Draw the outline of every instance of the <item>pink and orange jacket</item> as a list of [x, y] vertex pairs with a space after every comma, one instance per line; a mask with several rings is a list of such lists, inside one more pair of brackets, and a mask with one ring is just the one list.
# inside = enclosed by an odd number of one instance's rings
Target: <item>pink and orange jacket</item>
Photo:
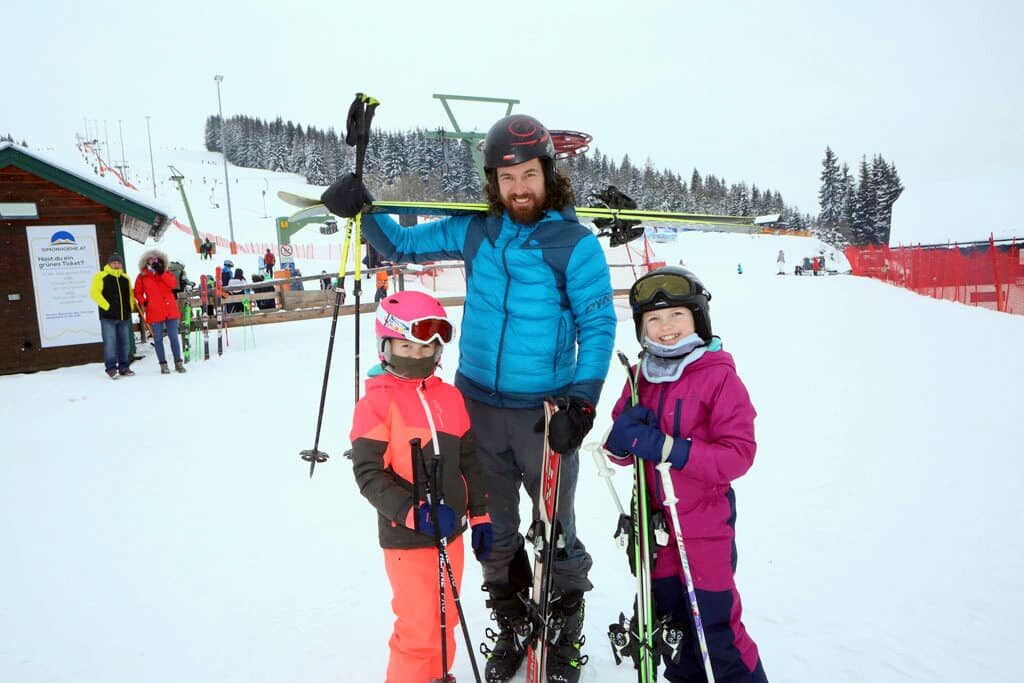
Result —
[[[746, 473], [753, 463], [756, 447], [754, 432], [755, 411], [745, 386], [737, 375], [731, 354], [720, 350], [710, 350], [686, 368], [678, 381], [653, 384], [639, 376], [638, 389], [640, 403], [653, 411], [658, 416], [658, 427], [669, 436], [691, 439], [689, 459], [684, 468], [669, 470], [678, 500], [677, 506], [684, 537], [732, 544], [734, 536], [734, 501], [731, 482]], [[679, 556], [670, 542], [671, 552], [659, 552], [652, 572], [655, 579], [682, 573]], [[645, 463], [653, 510], [665, 510], [665, 518], [670, 521], [672, 517], [664, 507], [664, 493], [660, 475], [649, 461]], [[694, 577], [698, 587], [707, 590], [722, 590], [732, 585], [732, 572], [728, 566], [714, 571], [715, 576]], [[612, 412], [613, 419], [630, 405], [630, 391], [627, 383]], [[632, 465], [632, 458], [612, 458], [619, 465]]]

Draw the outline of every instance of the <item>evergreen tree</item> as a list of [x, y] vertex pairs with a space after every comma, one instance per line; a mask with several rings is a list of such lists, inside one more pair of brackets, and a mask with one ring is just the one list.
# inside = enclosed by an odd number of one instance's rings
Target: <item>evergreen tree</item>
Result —
[[207, 118], [205, 130], [205, 143], [207, 151], [222, 152], [220, 141], [220, 117], [215, 114]]
[[838, 162], [830, 147], [826, 147], [825, 157], [822, 162], [822, 169], [820, 177], [821, 183], [819, 194], [819, 205], [820, 209], [819, 222], [829, 230], [837, 227], [841, 219], [841, 190]]
[[876, 214], [877, 199], [870, 168], [865, 156], [863, 157], [860, 168], [856, 202], [854, 206], [851, 226], [850, 230], [853, 244], [860, 246], [874, 244], [874, 218]]
[[838, 231], [845, 241], [849, 241], [851, 234], [851, 229], [857, 196], [855, 181], [851, 173], [850, 174], [848, 165], [844, 162], [841, 170], [840, 183], [842, 190], [842, 201]]

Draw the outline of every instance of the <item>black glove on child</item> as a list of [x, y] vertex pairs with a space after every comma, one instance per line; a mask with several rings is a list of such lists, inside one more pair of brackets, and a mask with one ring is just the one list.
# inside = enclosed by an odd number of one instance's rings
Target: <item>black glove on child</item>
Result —
[[[567, 453], [579, 448], [583, 440], [592, 427], [595, 417], [595, 407], [587, 401], [576, 397], [563, 397], [556, 400], [559, 410], [551, 417], [548, 438], [550, 448], [559, 453]], [[543, 417], [535, 426], [535, 431], [543, 433], [544, 427]]]
[[321, 200], [333, 214], [346, 218], [354, 217], [374, 201], [363, 182], [362, 177], [350, 173], [344, 175], [334, 182], [321, 196]]

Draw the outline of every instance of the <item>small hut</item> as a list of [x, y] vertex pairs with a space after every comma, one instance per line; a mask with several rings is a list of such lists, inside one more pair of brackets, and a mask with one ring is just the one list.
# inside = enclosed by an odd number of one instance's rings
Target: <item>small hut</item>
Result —
[[144, 245], [149, 238], [159, 239], [171, 222], [172, 214], [136, 191], [112, 183], [43, 154], [6, 142], [0, 144], [0, 334], [0, 374], [26, 372], [102, 361], [102, 347], [97, 308], [88, 295], [91, 279], [112, 252], [124, 254], [123, 235]]

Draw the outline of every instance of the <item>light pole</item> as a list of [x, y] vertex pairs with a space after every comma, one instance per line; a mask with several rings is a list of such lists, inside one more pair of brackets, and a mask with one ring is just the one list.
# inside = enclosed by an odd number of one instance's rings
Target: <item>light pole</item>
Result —
[[157, 198], [156, 184], [155, 179], [155, 171], [152, 148], [150, 124], [150, 116], [146, 115], [145, 117], [147, 125], [147, 135], [149, 147], [149, 152], [151, 163], [151, 173], [154, 198]]
[[225, 129], [225, 123], [222, 108], [220, 85], [224, 76], [217, 74], [214, 78], [217, 85], [218, 105], [221, 127], [221, 144], [224, 163], [225, 185], [229, 224], [230, 253], [233, 255], [237, 254], [237, 247], [234, 239], [233, 230], [233, 222], [230, 195], [230, 186], [228, 174], [228, 166], [226, 150]]
[[128, 183], [127, 168], [128, 168], [125, 155], [123, 140], [123, 133], [122, 120], [118, 120], [119, 128], [121, 154], [122, 158], [121, 163], [122, 183]]

